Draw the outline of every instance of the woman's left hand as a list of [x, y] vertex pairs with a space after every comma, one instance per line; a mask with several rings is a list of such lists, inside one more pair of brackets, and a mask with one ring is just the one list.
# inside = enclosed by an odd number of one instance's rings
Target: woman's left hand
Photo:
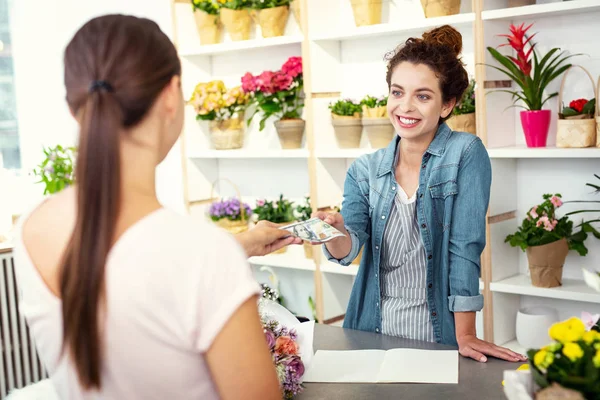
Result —
[[492, 356], [501, 359], [513, 362], [522, 362], [527, 361], [527, 357], [523, 355], [514, 352], [506, 348], [500, 347], [488, 342], [479, 339], [474, 335], [465, 335], [457, 339], [459, 347], [459, 352], [462, 356], [471, 358], [477, 361], [484, 362], [488, 361], [486, 356]]

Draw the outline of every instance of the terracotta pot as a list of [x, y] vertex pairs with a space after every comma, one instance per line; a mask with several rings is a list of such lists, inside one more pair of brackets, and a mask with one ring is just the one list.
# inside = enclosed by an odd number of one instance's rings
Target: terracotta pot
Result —
[[465, 132], [469, 133], [476, 134], [476, 117], [475, 113], [468, 113], [470, 114], [454, 115], [445, 122], [453, 131], [461, 132]]
[[361, 118], [358, 115], [354, 116], [338, 116], [332, 113], [332, 122], [334, 129], [337, 143], [340, 148], [359, 148], [363, 129]]
[[526, 250], [528, 260], [531, 279], [533, 286], [548, 288], [557, 287], [562, 285], [562, 273], [565, 260], [569, 250], [567, 239], [562, 239], [545, 245], [529, 247]]
[[262, 36], [265, 38], [272, 37], [283, 36], [285, 31], [286, 26], [289, 15], [289, 6], [278, 6], [280, 7], [268, 8], [259, 10], [258, 15], [258, 23], [261, 28]]
[[305, 128], [305, 121], [302, 119], [287, 119], [285, 120], [279, 120], [274, 123], [281, 145], [283, 149], [299, 149], [302, 145], [302, 140]]
[[197, 9], [194, 13], [197, 28], [200, 38], [201, 45], [215, 44], [220, 42], [221, 38], [222, 25], [221, 24], [218, 15], [213, 15]]
[[388, 117], [381, 118], [363, 118], [362, 122], [372, 148], [386, 148], [395, 135], [395, 130]]

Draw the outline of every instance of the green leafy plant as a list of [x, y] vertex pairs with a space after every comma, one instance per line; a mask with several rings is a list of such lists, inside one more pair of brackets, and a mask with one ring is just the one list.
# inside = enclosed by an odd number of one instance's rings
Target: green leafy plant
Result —
[[216, 0], [191, 0], [193, 11], [202, 11], [212, 15], [217, 15], [219, 12], [219, 5]]
[[362, 110], [361, 103], [355, 101], [350, 99], [340, 99], [334, 103], [330, 103], [328, 107], [332, 113], [341, 116], [353, 116], [360, 115]]
[[264, 199], [257, 200], [254, 212], [258, 221], [264, 220], [276, 223], [285, 223], [294, 221], [294, 210], [293, 203], [283, 197], [281, 194], [277, 201], [268, 201]]
[[251, 0], [218, 0], [219, 5], [220, 3], [220, 8], [225, 8], [235, 10], [240, 10], [248, 8], [250, 8], [251, 4]]
[[34, 175], [40, 178], [39, 183], [44, 183], [45, 187], [43, 195], [56, 193], [73, 184], [75, 180], [74, 172], [75, 168], [76, 151], [76, 147], [64, 147], [58, 144], [57, 146], [43, 149], [45, 158], [33, 171]]
[[250, 5], [248, 6], [252, 9], [262, 9], [273, 8], [283, 6], [289, 6], [290, 4], [290, 0], [250, 0]]
[[296, 219], [299, 221], [305, 221], [311, 218], [312, 214], [312, 208], [310, 202], [310, 196], [306, 196], [305, 198], [305, 202], [301, 204], [298, 204], [295, 210], [296, 214]]
[[384, 96], [378, 98], [370, 95], [366, 95], [361, 101], [360, 104], [368, 108], [384, 107], [387, 106], [387, 102], [388, 98]]
[[563, 107], [561, 114], [562, 117], [568, 119], [584, 119], [593, 118], [596, 106], [596, 99], [594, 98], [590, 100], [584, 99], [580, 99], [574, 100], [570, 102], [568, 107]]
[[573, 235], [573, 223], [566, 215], [561, 218], [556, 217], [556, 209], [563, 205], [562, 197], [559, 193], [554, 195], [548, 194], [543, 195], [544, 202], [531, 208], [516, 233], [507, 236], [504, 241], [515, 247], [519, 247], [524, 251], [529, 247], [545, 245], [566, 238], [570, 249], [578, 252], [581, 256], [585, 256], [588, 250], [584, 244], [587, 235], [583, 230]]
[[465, 92], [460, 100], [453, 110], [453, 115], [461, 115], [474, 113], [476, 109], [475, 92], [475, 80], [471, 79], [467, 88]]
[[[576, 227], [580, 230], [573, 235], [586, 241], [588, 234], [592, 234], [596, 239], [600, 239], [600, 233], [592, 224], [600, 223], [600, 219], [596, 218], [590, 220], [584, 221]], [[600, 209], [580, 209], [582, 210], [577, 210], [566, 213], [565, 215], [568, 216], [586, 213], [600, 213]], [[600, 200], [575, 200], [571, 201], [567, 201], [563, 204], [573, 204], [580, 203], [595, 204], [599, 204]], [[600, 187], [598, 184], [590, 183], [586, 183], [586, 186], [593, 188], [595, 194], [600, 194]], [[594, 177], [600, 181], [600, 176], [594, 173]]]
[[[579, 54], [567, 55], [558, 48], [553, 48], [540, 59], [535, 50], [536, 44], [531, 41], [535, 34], [527, 38], [526, 34], [533, 24], [526, 27], [522, 23], [519, 27], [511, 24], [510, 29], [512, 35], [500, 35], [507, 38], [508, 42], [500, 46], [511, 46], [516, 53], [516, 57], [503, 55], [491, 47], [486, 48], [494, 59], [498, 61], [504, 68], [491, 65], [489, 66], [505, 74], [517, 84], [521, 89], [520, 91], [498, 90], [498, 92], [506, 92], [511, 94], [514, 102], [521, 100], [526, 106], [517, 106], [530, 110], [541, 110], [544, 104], [550, 99], [558, 95], [558, 91], [544, 97], [544, 91], [551, 82], [567, 70], [572, 64], [565, 64], [566, 60]], [[533, 66], [531, 57], [533, 53]]]

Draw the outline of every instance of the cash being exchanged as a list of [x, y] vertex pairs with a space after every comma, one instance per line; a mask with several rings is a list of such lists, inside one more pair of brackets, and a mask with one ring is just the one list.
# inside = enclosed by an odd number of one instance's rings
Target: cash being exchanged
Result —
[[308, 220], [288, 225], [280, 228], [289, 231], [293, 236], [298, 237], [306, 241], [313, 243], [325, 243], [337, 237], [342, 237], [345, 235], [329, 224], [318, 218], [313, 218]]

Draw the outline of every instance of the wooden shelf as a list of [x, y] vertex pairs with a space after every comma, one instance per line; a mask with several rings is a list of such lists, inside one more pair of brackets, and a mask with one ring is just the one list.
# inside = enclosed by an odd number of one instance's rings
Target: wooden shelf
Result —
[[310, 38], [314, 41], [340, 41], [369, 38], [393, 35], [397, 35], [402, 33], [417, 32], [422, 33], [423, 30], [430, 28], [447, 24], [451, 25], [455, 27], [466, 26], [473, 23], [475, 19], [475, 13], [467, 13], [448, 16], [432, 18], [418, 19], [410, 22], [402, 21], [402, 23], [392, 24], [381, 24], [358, 27], [347, 32], [337, 33], [329, 35], [320, 35]]
[[300, 44], [303, 40], [303, 36], [279, 36], [281, 37], [251, 39], [243, 41], [236, 41], [221, 43], [210, 45], [203, 45], [193, 49], [182, 49], [178, 52], [182, 57], [203, 56], [208, 56], [232, 52], [249, 51], [262, 48], [266, 48], [296, 44]]
[[309, 157], [309, 153], [307, 149], [292, 149], [286, 150], [282, 149], [276, 150], [254, 150], [239, 149], [235, 150], [207, 150], [189, 153], [188, 158], [203, 158], [226, 159], [305, 159]]
[[264, 266], [309, 271], [315, 271], [316, 267], [314, 261], [305, 257], [302, 246], [300, 245], [287, 247], [287, 252], [280, 254], [271, 254], [260, 257], [252, 257], [248, 260], [251, 265]]
[[503, 20], [524, 19], [528, 17], [543, 17], [562, 16], [568, 14], [582, 14], [600, 11], [600, 2], [596, 0], [574, 0], [570, 1], [565, 1], [546, 4], [539, 4], [527, 6], [509, 8], [494, 10], [482, 11], [482, 20]]
[[529, 277], [525, 275], [520, 274], [497, 282], [490, 282], [490, 290], [494, 292], [516, 294], [528, 296], [540, 297], [576, 301], [594, 303], [600, 304], [600, 294], [586, 285], [584, 281], [569, 279], [563, 279], [563, 286], [554, 288], [544, 288], [536, 287], [532, 285]]
[[523, 145], [523, 146], [506, 147], [498, 148], [487, 148], [490, 158], [600, 158], [600, 148], [590, 147], [592, 148], [559, 148], [555, 147], [535, 148], [529, 148]]

